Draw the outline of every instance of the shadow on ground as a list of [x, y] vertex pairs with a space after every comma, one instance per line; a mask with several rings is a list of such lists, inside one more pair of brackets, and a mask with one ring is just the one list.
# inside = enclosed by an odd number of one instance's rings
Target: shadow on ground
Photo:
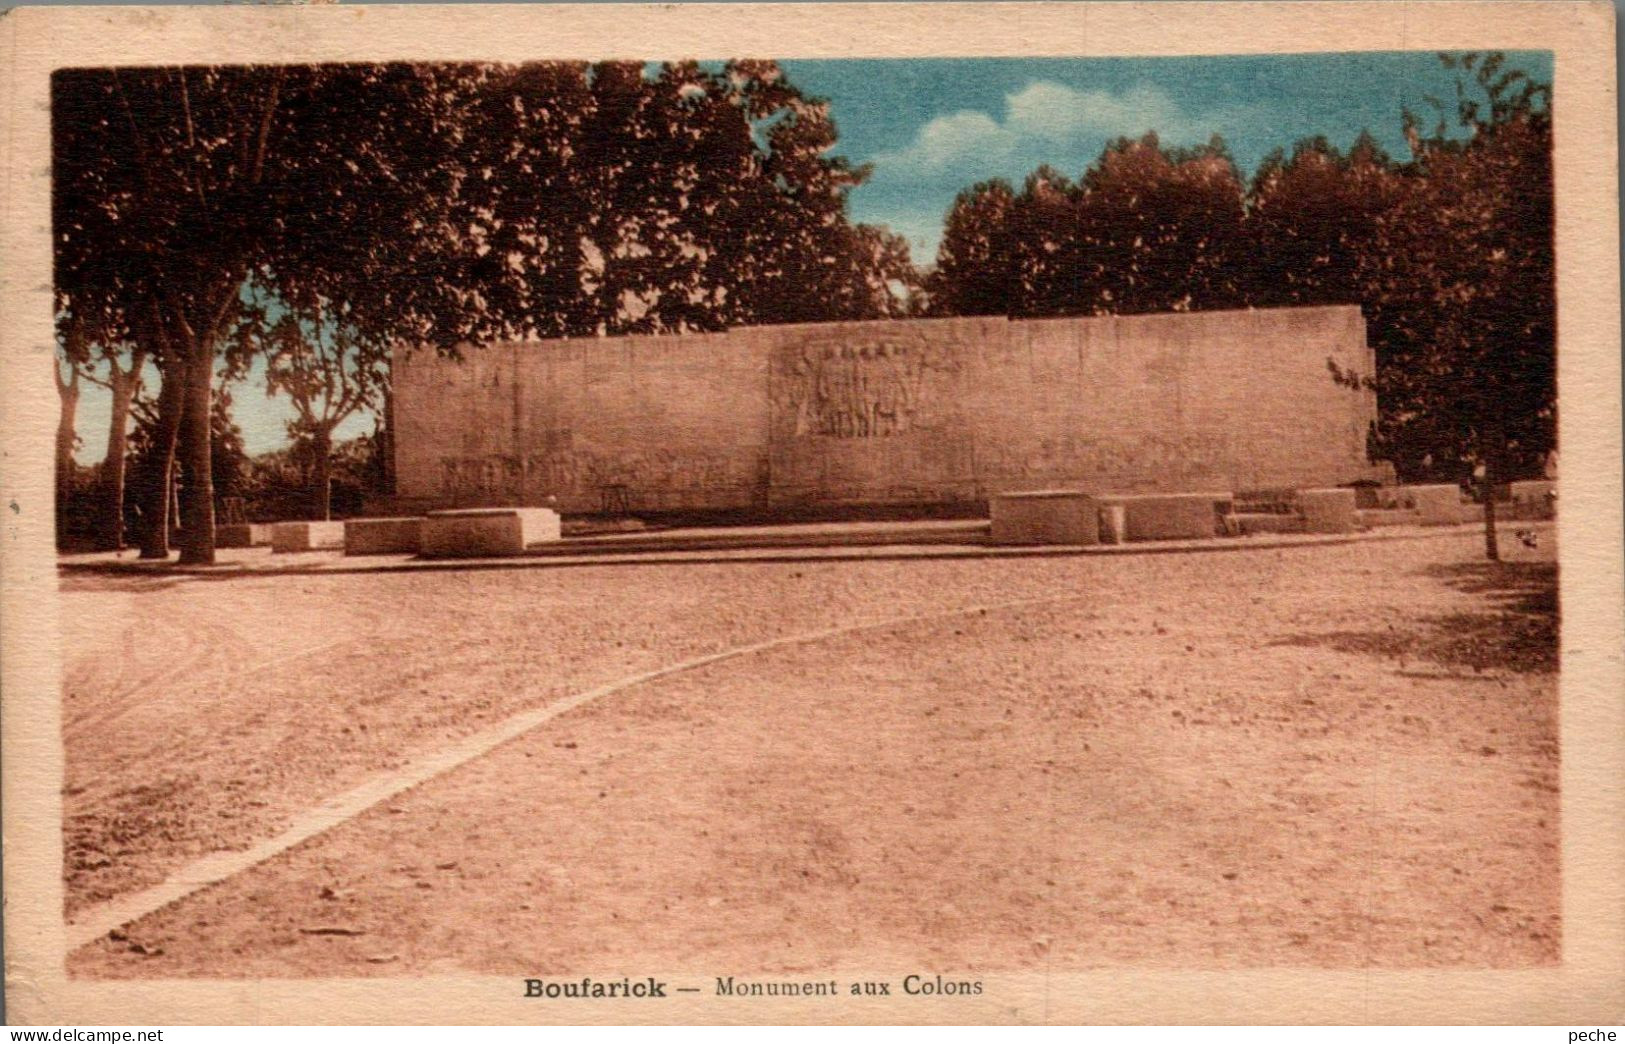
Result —
[[1481, 610], [1427, 617], [1419, 624], [1403, 630], [1393, 625], [1382, 631], [1343, 631], [1295, 635], [1269, 643], [1278, 646], [1326, 647], [1341, 652], [1377, 656], [1402, 661], [1422, 661], [1455, 668], [1469, 668], [1474, 672], [1555, 673], [1558, 665], [1558, 628], [1557, 567], [1554, 563], [1485, 562], [1431, 566], [1419, 574], [1481, 599], [1485, 606]]

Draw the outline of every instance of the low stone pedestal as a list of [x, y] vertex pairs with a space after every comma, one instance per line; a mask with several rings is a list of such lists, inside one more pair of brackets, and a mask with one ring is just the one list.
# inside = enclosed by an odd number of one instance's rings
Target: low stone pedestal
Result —
[[375, 555], [406, 553], [417, 554], [421, 548], [423, 517], [418, 517], [350, 519], [344, 523], [344, 551], [346, 555]]
[[1246, 536], [1267, 534], [1300, 533], [1306, 531], [1303, 517], [1293, 514], [1259, 513], [1238, 513], [1224, 516], [1222, 520], [1225, 536]]
[[271, 541], [273, 553], [300, 552], [318, 550], [336, 550], [344, 548], [344, 523], [334, 521], [277, 522], [271, 526]]
[[430, 512], [423, 522], [421, 530], [421, 553], [427, 557], [476, 557], [520, 554], [528, 545], [560, 539], [560, 518], [557, 512], [544, 508], [489, 508]]
[[1357, 497], [1354, 489], [1334, 488], [1301, 490], [1298, 494], [1297, 503], [1303, 522], [1303, 531], [1311, 533], [1351, 533], [1357, 528]]
[[991, 543], [1002, 545], [1093, 545], [1099, 541], [1099, 509], [1097, 499], [1089, 494], [1070, 489], [996, 494], [990, 498]]
[[1411, 485], [1402, 488], [1403, 495], [1415, 508], [1418, 514], [1418, 525], [1457, 525], [1464, 521], [1460, 486], [1453, 484], [1437, 484], [1433, 485]]
[[243, 548], [269, 546], [272, 542], [272, 526], [268, 524], [234, 523], [218, 525], [215, 532], [215, 547], [220, 548]]
[[1231, 493], [1192, 493], [1184, 494], [1109, 495], [1099, 498], [1105, 507], [1122, 506], [1125, 514], [1125, 540], [1130, 541], [1213, 538], [1219, 533], [1221, 516], [1229, 513], [1233, 498]]
[[1123, 544], [1127, 540], [1126, 525], [1126, 510], [1121, 504], [1101, 505], [1098, 510], [1099, 538], [1101, 543], [1114, 545]]
[[1509, 484], [1510, 497], [1516, 519], [1543, 520], [1555, 517], [1556, 491], [1556, 481], [1542, 479], [1517, 481]]
[[1370, 528], [1418, 524], [1419, 515], [1414, 509], [1398, 508], [1378, 508], [1374, 509], [1358, 509], [1357, 519], [1360, 526]]
[[1556, 482], [1552, 480], [1541, 479], [1539, 480], [1523, 480], [1511, 482], [1508, 486], [1510, 497], [1513, 501], [1542, 500], [1555, 496], [1556, 490]]

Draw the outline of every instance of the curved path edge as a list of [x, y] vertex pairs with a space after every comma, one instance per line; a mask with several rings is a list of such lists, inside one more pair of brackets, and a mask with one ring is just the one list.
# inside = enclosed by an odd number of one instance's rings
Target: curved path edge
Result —
[[217, 852], [186, 865], [157, 885], [80, 910], [65, 925], [67, 950], [71, 952], [127, 924], [269, 860], [314, 837], [354, 819], [372, 807], [468, 763], [566, 713], [591, 702], [663, 678], [782, 647], [814, 643], [854, 633], [886, 629], [924, 621], [1085, 599], [1088, 593], [1073, 593], [965, 606], [783, 636], [696, 657], [620, 679], [511, 716], [397, 770], [379, 774], [297, 815], [292, 823], [278, 834], [241, 850]]

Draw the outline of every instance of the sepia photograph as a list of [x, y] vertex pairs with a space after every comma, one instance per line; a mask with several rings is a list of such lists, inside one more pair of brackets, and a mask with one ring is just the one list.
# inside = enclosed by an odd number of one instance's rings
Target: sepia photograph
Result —
[[[64, 991], [150, 984], [473, 983], [522, 1021], [1046, 1022], [1099, 997], [1098, 974], [1451, 975], [1574, 977], [1579, 952], [1602, 962], [1594, 989], [1550, 993], [1566, 1012], [1623, 1011], [1617, 935], [1582, 941], [1573, 765], [1618, 766], [1619, 598], [1594, 610], [1569, 598], [1578, 540], [1601, 581], [1619, 574], [1619, 533], [1576, 528], [1618, 518], [1618, 431], [1570, 451], [1568, 408], [1618, 413], [1617, 280], [1592, 329], [1569, 323], [1556, 116], [1599, 100], [1541, 33], [1491, 32], [1493, 47], [1411, 31], [1404, 46], [1311, 46], [1091, 49], [879, 55], [860, 44], [797, 47], [811, 15], [760, 12], [787, 34], [576, 48], [352, 49], [352, 56], [164, 57], [47, 63], [48, 155], [6, 157], [48, 181], [49, 279], [27, 298], [45, 342], [6, 353], [36, 394], [48, 503], [24, 499], [50, 547], [30, 553], [53, 642], [29, 735], [50, 753], [33, 888], [59, 926], [31, 940], [7, 923], [9, 997], [17, 952], [50, 953]], [[1100, 8], [1062, 3], [952, 18], [1021, 30]], [[1612, 715], [1579, 762], [1568, 744], [1576, 700]], [[1615, 210], [1593, 214], [1596, 253], [1617, 266]], [[7, 814], [19, 787], [17, 717], [7, 731]], [[851, 10], [881, 29], [937, 9]], [[1600, 344], [1599, 382], [1558, 380]], [[1614, 178], [1612, 128], [1589, 158]], [[8, 909], [19, 836], [7, 818]], [[360, 13], [232, 12], [263, 19]]]

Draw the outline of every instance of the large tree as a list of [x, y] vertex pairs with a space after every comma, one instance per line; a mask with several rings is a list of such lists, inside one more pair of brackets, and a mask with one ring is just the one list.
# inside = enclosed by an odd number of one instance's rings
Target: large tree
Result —
[[70, 333], [69, 338], [59, 346], [58, 354], [53, 358], [53, 377], [59, 397], [59, 412], [55, 443], [55, 479], [56, 535], [60, 546], [68, 531], [67, 511], [75, 477], [74, 453], [79, 443], [76, 425], [77, 412], [82, 392], [81, 382], [84, 350], [80, 339]]
[[1407, 113], [1414, 170], [1393, 206], [1384, 212], [1372, 258], [1384, 317], [1375, 327], [1379, 358], [1377, 392], [1384, 409], [1382, 452], [1402, 466], [1465, 482], [1476, 476], [1484, 493], [1487, 556], [1497, 558], [1494, 487], [1500, 480], [1538, 471], [1556, 436], [1556, 324], [1550, 87], [1506, 66], [1500, 55], [1470, 54], [1444, 60], [1462, 69], [1453, 128], [1443, 118], [1429, 134]]
[[1246, 248], [1242, 232], [1244, 197], [1241, 179], [1222, 139], [1216, 136], [1206, 145], [1190, 148], [1164, 148], [1152, 133], [1138, 140], [1122, 139], [1110, 146], [1084, 176], [1079, 218], [1083, 270], [1078, 295], [1070, 311], [1123, 314], [1236, 307], [1242, 300], [1240, 279]]
[[125, 545], [124, 506], [126, 493], [129, 419], [133, 403], [142, 385], [146, 356], [143, 346], [117, 346], [103, 352], [107, 375], [90, 378], [108, 390], [109, 404], [107, 446], [99, 471], [100, 497], [100, 532], [102, 547], [111, 550], [122, 550]]
[[1021, 316], [1040, 316], [1074, 314], [1089, 310], [1087, 302], [1096, 290], [1085, 272], [1083, 255], [1085, 248], [1080, 226], [1080, 209], [1084, 204], [1082, 187], [1073, 185], [1062, 173], [1048, 166], [1041, 166], [1027, 178], [1011, 212], [1012, 242], [1016, 297], [1010, 314]]
[[316, 517], [330, 520], [334, 430], [359, 411], [379, 407], [388, 382], [388, 356], [386, 346], [369, 343], [342, 326], [326, 320], [322, 312], [302, 317], [288, 312], [272, 323], [262, 349], [267, 395], [286, 394], [296, 412], [287, 429], [293, 441], [308, 440], [314, 464], [312, 475]]
[[1299, 141], [1289, 156], [1279, 148], [1262, 161], [1252, 181], [1245, 224], [1251, 261], [1243, 275], [1249, 304], [1258, 307], [1367, 303], [1369, 319], [1382, 303], [1374, 299], [1379, 225], [1403, 187], [1403, 174], [1369, 134], [1363, 132], [1346, 154], [1320, 136]]
[[[126, 468], [136, 482], [163, 481], [172, 487], [181, 486], [181, 476], [172, 455], [168, 455], [170, 466], [167, 475], [160, 475], [153, 461], [164, 459], [159, 398], [143, 394], [144, 388], [139, 386], [132, 397], [126, 441]], [[211, 397], [211, 425], [210, 482], [218, 496], [227, 497], [238, 494], [249, 462], [241, 432], [233, 417], [231, 391], [222, 380]], [[156, 500], [143, 486], [124, 502], [123, 508], [127, 522], [134, 522], [134, 531], [145, 533], [153, 525], [174, 526], [174, 518], [152, 519], [147, 516]]]
[[1244, 195], [1240, 178], [1221, 138], [1196, 148], [1166, 148], [1150, 133], [1142, 138], [1113, 141], [1076, 184], [1047, 165], [1032, 172], [1018, 195], [1002, 182], [983, 183], [960, 195], [949, 214], [932, 285], [934, 308], [949, 315], [1001, 313], [1016, 316], [1115, 314], [1236, 307], [1244, 301]]
[[[97, 494], [93, 502], [95, 536], [101, 548], [118, 551], [124, 547], [124, 511], [130, 410], [141, 387], [146, 359], [141, 346], [86, 344], [83, 327], [68, 316], [58, 346], [57, 384], [62, 407], [57, 440], [58, 512], [74, 508], [85, 510], [85, 500], [65, 498], [78, 473], [71, 456], [80, 443], [75, 423], [83, 380], [106, 389], [109, 397], [106, 451], [96, 471]], [[69, 520], [59, 514], [59, 533]]]
[[1015, 206], [1015, 193], [1008, 182], [996, 179], [977, 184], [959, 193], [947, 215], [935, 267], [928, 282], [932, 312], [947, 315], [1008, 315], [1013, 302], [1019, 295], [1019, 275], [1016, 268], [1011, 214]]
[[[869, 317], [897, 313], [916, 280], [900, 238], [847, 221], [846, 194], [866, 174], [830, 152], [836, 133], [826, 103], [798, 91], [772, 62], [738, 61], [713, 69], [680, 62], [652, 72], [639, 63], [544, 63], [524, 66], [364, 65], [67, 70], [57, 74], [53, 95], [57, 285], [62, 329], [76, 323], [95, 344], [135, 344], [159, 369], [158, 423], [137, 486], [152, 498], [148, 518], [167, 518], [170, 458], [183, 457], [183, 561], [213, 561], [213, 525], [209, 425], [211, 391], [226, 344], [247, 338], [263, 346], [282, 315], [294, 314], [342, 329], [356, 349], [378, 355], [397, 343], [427, 344], [449, 352], [498, 337], [718, 329], [737, 324]], [[167, 526], [158, 521], [145, 534], [143, 555], [167, 556]]]
[[53, 81], [53, 214], [60, 316], [95, 344], [135, 343], [157, 365], [161, 378], [156, 446], [143, 484], [154, 499], [143, 554], [167, 555], [168, 463], [177, 446], [185, 446], [182, 560], [212, 562], [214, 518], [209, 429], [216, 362], [228, 332], [241, 317], [244, 286], [253, 279], [289, 296], [317, 294], [345, 301], [347, 322], [372, 334], [448, 345], [468, 335], [480, 303], [472, 298], [454, 242], [464, 222], [466, 166], [460, 146], [469, 100], [484, 74], [469, 67], [392, 64], [282, 67], [210, 67], [62, 70]]
[[495, 187], [470, 244], [500, 310], [525, 316], [532, 333], [545, 336], [721, 329], [740, 324], [876, 317], [901, 310], [900, 293], [917, 282], [902, 241], [883, 231], [849, 223], [845, 196], [866, 174], [830, 152], [837, 135], [826, 103], [799, 92], [772, 61], [734, 61], [714, 69], [683, 61], [651, 70], [639, 63], [521, 65], [495, 81], [481, 98], [480, 131], [472, 137], [479, 179]]

